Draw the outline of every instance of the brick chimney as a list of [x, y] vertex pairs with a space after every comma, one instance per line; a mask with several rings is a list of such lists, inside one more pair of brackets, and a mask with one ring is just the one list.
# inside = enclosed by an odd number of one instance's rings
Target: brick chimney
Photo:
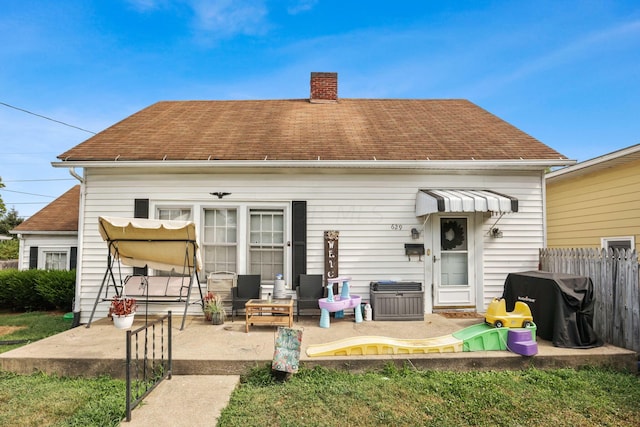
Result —
[[310, 103], [328, 103], [337, 102], [338, 96], [337, 73], [333, 72], [312, 72], [311, 74]]

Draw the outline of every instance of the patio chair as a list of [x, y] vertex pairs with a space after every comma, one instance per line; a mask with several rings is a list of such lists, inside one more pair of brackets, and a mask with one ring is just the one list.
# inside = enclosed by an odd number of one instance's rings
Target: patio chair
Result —
[[297, 317], [299, 322], [300, 310], [303, 309], [314, 309], [319, 310], [318, 299], [323, 298], [325, 293], [323, 282], [323, 274], [312, 274], [314, 275], [301, 274], [299, 277], [299, 283], [296, 288], [297, 300]]
[[238, 275], [237, 278], [236, 286], [232, 288], [232, 322], [239, 309], [244, 309], [246, 303], [251, 299], [260, 299], [260, 289], [261, 275]]

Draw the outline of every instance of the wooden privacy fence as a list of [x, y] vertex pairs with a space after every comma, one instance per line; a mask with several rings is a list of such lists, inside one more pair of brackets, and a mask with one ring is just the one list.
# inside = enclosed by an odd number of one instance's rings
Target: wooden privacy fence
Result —
[[638, 255], [635, 250], [611, 250], [591, 248], [565, 249], [553, 249], [545, 248], [540, 250], [540, 267], [543, 271], [564, 273], [591, 277], [594, 287], [594, 330], [606, 343], [640, 352], [640, 293], [638, 263]]

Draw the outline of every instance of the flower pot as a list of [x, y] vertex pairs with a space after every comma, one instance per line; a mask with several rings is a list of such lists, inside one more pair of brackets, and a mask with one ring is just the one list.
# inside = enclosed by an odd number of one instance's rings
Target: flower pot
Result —
[[132, 325], [134, 320], [135, 313], [131, 313], [133, 314], [125, 315], [112, 315], [114, 326], [118, 329], [127, 329], [131, 328]]
[[224, 314], [220, 312], [216, 312], [218, 313], [212, 313], [211, 316], [211, 323], [214, 325], [220, 325], [224, 324]]

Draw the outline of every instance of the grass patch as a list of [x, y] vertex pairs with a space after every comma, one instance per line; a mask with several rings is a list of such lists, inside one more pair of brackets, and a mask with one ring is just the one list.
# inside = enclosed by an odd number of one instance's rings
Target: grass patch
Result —
[[598, 369], [571, 370], [567, 369], [544, 371], [533, 369], [518, 371], [466, 372], [417, 371], [409, 368], [399, 369], [391, 365], [382, 371], [359, 374], [353, 374], [321, 368], [303, 369], [284, 384], [271, 379], [268, 366], [254, 370], [242, 379], [241, 385], [233, 394], [229, 405], [222, 413], [219, 426], [357, 426], [380, 425], [407, 426], [478, 426], [483, 425], [506, 426], [640, 426], [640, 380], [634, 375]]
[[[382, 371], [355, 374], [323, 368], [303, 369], [286, 382], [278, 382], [271, 376], [270, 364], [252, 370], [242, 377], [241, 385], [233, 392], [230, 403], [223, 411], [218, 426], [358, 426], [381, 425], [406, 426], [555, 426], [610, 426], [623, 427], [640, 425], [640, 376], [601, 369], [573, 369], [475, 372], [422, 371], [389, 365]], [[20, 375], [0, 371], [0, 426], [118, 426], [125, 413], [125, 382], [110, 378], [66, 378], [42, 374]], [[32, 341], [66, 330], [71, 325], [59, 314], [35, 312], [15, 315], [0, 315], [0, 326], [23, 327], [0, 339], [5, 340], [28, 339]]]
[[125, 414], [125, 381], [104, 377], [95, 379], [63, 378], [44, 374], [20, 375], [0, 371], [0, 426], [94, 426], [98, 427], [118, 426]]
[[[21, 340], [26, 340], [29, 342], [36, 341], [69, 329], [71, 325], [69, 321], [63, 319], [63, 314], [58, 312], [28, 312], [17, 314], [0, 314], [0, 327], [5, 326], [14, 328], [13, 332], [0, 336], [0, 341]], [[8, 351], [26, 344], [0, 345], [0, 353]]]

